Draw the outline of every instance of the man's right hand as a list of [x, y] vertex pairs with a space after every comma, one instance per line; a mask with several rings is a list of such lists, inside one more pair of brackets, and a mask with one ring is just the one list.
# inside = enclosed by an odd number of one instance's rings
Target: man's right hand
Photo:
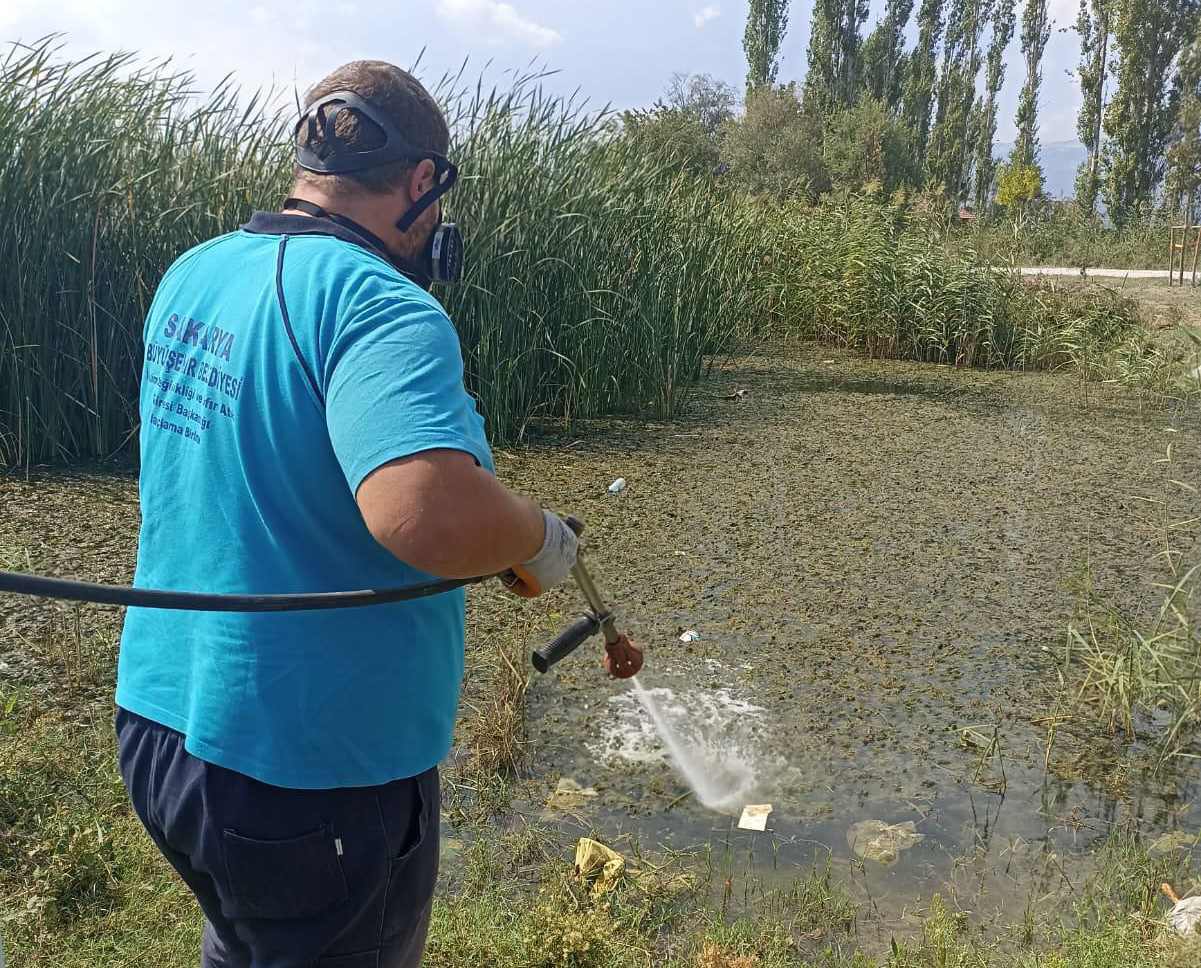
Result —
[[549, 511], [543, 510], [545, 528], [542, 546], [536, 555], [520, 565], [515, 565], [501, 578], [508, 589], [516, 595], [527, 598], [536, 597], [565, 579], [576, 561], [579, 545], [577, 536], [564, 520]]

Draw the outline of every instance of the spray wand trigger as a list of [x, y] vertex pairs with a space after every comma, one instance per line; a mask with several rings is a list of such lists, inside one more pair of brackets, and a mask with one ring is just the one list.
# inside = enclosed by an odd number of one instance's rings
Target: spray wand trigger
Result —
[[[605, 639], [605, 670], [618, 678], [628, 678], [637, 674], [643, 663], [642, 650], [616, 628], [614, 613], [603, 600], [582, 558], [578, 555], [571, 572], [589, 607], [588, 611], [548, 643], [533, 653], [532, 664], [541, 673], [545, 673], [554, 664], [567, 656], [599, 630]], [[584, 528], [582, 521], [570, 516], [563, 520], [579, 536]]]

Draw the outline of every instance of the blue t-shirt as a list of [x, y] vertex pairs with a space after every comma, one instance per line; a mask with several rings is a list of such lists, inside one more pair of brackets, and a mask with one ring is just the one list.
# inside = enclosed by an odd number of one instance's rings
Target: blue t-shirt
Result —
[[[481, 419], [464, 386], [459, 337], [439, 303], [339, 225], [303, 216], [259, 213], [246, 227], [184, 253], [162, 279], [147, 319], [141, 401], [141, 528], [135, 584], [140, 587], [225, 593], [296, 593], [395, 587], [431, 578], [394, 557], [371, 537], [354, 499], [362, 479], [386, 462], [435, 447], [462, 450], [493, 470]], [[463, 669], [464, 594], [462, 590], [393, 605], [290, 613], [214, 613], [129, 609], [121, 643], [116, 700], [120, 706], [183, 733], [193, 755], [277, 786], [317, 789], [378, 784], [421, 773], [449, 752]]]

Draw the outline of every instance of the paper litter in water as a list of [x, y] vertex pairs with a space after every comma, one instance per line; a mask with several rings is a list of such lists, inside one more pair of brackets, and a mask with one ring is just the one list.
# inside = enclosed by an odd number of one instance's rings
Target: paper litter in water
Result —
[[738, 824], [738, 828], [761, 832], [765, 830], [767, 819], [772, 810], [772, 804], [762, 804], [758, 805], [749, 805], [745, 806]]

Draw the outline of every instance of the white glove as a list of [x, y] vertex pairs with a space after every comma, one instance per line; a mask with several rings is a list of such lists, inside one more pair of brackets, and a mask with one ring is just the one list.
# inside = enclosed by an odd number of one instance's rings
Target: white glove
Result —
[[522, 597], [536, 597], [564, 580], [577, 560], [579, 544], [578, 537], [562, 518], [544, 509], [545, 536], [541, 549], [534, 557], [519, 565], [515, 565], [503, 579], [510, 591]]

